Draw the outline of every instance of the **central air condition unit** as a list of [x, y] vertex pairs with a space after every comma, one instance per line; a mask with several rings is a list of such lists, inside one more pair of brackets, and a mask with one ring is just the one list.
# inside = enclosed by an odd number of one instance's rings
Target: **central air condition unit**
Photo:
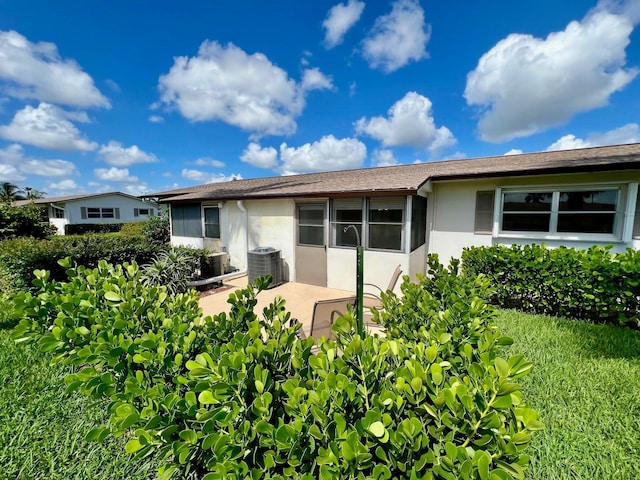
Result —
[[213, 253], [206, 256], [201, 263], [201, 277], [206, 278], [215, 277], [223, 275], [225, 272], [225, 268], [227, 261], [227, 253], [223, 252]]
[[282, 283], [281, 251], [270, 247], [260, 247], [248, 252], [248, 281], [252, 282], [258, 277], [271, 275], [272, 281], [267, 288], [271, 288]]

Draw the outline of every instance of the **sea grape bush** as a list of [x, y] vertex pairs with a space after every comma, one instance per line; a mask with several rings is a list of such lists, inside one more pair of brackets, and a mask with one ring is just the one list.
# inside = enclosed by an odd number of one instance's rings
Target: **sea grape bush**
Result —
[[[492, 308], [481, 302], [482, 279], [478, 285], [452, 271], [433, 266], [435, 274], [422, 279], [422, 289], [430, 289], [429, 297], [403, 283], [408, 299], [386, 296], [384, 306], [420, 328], [412, 337], [383, 311], [376, 314], [389, 328], [388, 338], [355, 335], [351, 312], [335, 322], [336, 341], [297, 338], [299, 324], [291, 319], [283, 300], [278, 298], [258, 316], [256, 295], [271, 281], [268, 277], [230, 295], [231, 311], [202, 319], [195, 292], [170, 296], [164, 287], [144, 287], [136, 263], [114, 266], [101, 261], [97, 268], [71, 267], [69, 260], [62, 262], [70, 275], [67, 283], [51, 281], [47, 272], [36, 271], [38, 294], [22, 293], [15, 297], [17, 315], [23, 317], [13, 334], [16, 341], [35, 341], [56, 360], [74, 367], [65, 380], [70, 389], [108, 402], [110, 423], [87, 432], [88, 440], [102, 440], [109, 435], [126, 436], [126, 450], [140, 457], [155, 453], [161, 461], [160, 478], [229, 479], [237, 478], [274, 479], [502, 479], [523, 478], [528, 459], [524, 452], [533, 431], [543, 428], [535, 411], [524, 405], [517, 380], [532, 368], [522, 357], [499, 358], [499, 345], [508, 343], [492, 325]], [[440, 298], [436, 288], [445, 282], [451, 289], [443, 298], [423, 303], [423, 299]], [[455, 299], [456, 292], [471, 292], [471, 296]], [[411, 314], [414, 304], [422, 309]], [[442, 317], [432, 329], [431, 322]]]
[[551, 249], [541, 245], [508, 246], [497, 245], [489, 247], [471, 247], [464, 250], [462, 257], [464, 271], [470, 276], [482, 273], [487, 276], [495, 287], [491, 302], [506, 308], [515, 308], [523, 311], [638, 327], [640, 323], [640, 252], [629, 248], [625, 253], [611, 253], [611, 247], [592, 247], [585, 250], [562, 247]]

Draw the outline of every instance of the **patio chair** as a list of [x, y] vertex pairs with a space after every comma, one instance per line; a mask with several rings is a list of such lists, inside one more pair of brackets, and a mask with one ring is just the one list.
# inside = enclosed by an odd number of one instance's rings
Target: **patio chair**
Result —
[[356, 298], [354, 295], [353, 297], [348, 297], [335, 299], [319, 300], [315, 302], [313, 312], [309, 336], [318, 339], [323, 336], [329, 339], [334, 337], [331, 328], [335, 320], [346, 313], [349, 305], [355, 306]]
[[377, 294], [366, 292], [364, 293], [363, 302], [363, 306], [368, 309], [375, 308], [380, 309], [382, 306], [382, 300], [379, 294], [385, 292], [393, 291], [402, 273], [401, 265], [398, 265], [394, 271], [390, 279], [388, 286], [385, 290], [376, 285], [368, 283], [364, 283], [365, 286], [373, 287], [377, 290]]

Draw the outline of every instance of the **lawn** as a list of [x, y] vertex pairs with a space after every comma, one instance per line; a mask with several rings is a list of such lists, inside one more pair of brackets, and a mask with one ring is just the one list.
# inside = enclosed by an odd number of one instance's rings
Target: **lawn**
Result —
[[[532, 462], [528, 477], [532, 479], [636, 479], [640, 477], [640, 377], [640, 333], [625, 329], [501, 310], [497, 321], [501, 331], [515, 339], [510, 353], [521, 353], [536, 364], [532, 373], [521, 381], [526, 400], [539, 411], [547, 427], [536, 434], [529, 452]], [[124, 452], [122, 439], [99, 444], [86, 442], [83, 437], [87, 431], [105, 421], [104, 405], [96, 405], [77, 394], [65, 394], [63, 381], [64, 367], [48, 365], [49, 357], [37, 353], [33, 347], [13, 344], [9, 339], [9, 331], [0, 327], [0, 478], [85, 479], [89, 478], [134, 479], [155, 478], [155, 467], [152, 459], [136, 463]]]
[[156, 467], [152, 461], [134, 462], [123, 449], [124, 439], [111, 440], [101, 444], [85, 442], [84, 436], [90, 429], [106, 421], [104, 405], [91, 404], [90, 400], [75, 393], [66, 394], [63, 379], [66, 369], [61, 366], [49, 366], [49, 356], [38, 353], [31, 345], [15, 345], [9, 338], [9, 330], [0, 326], [0, 478], [5, 479], [133, 479], [144, 479], [155, 478]]
[[547, 429], [535, 435], [529, 452], [532, 461], [528, 477], [534, 479], [640, 479], [640, 348], [640, 332], [606, 325], [598, 325], [543, 316], [527, 315], [512, 311], [501, 311], [497, 320], [501, 331], [515, 340], [510, 353], [520, 353], [536, 364], [531, 374], [521, 380], [525, 399], [539, 411]]

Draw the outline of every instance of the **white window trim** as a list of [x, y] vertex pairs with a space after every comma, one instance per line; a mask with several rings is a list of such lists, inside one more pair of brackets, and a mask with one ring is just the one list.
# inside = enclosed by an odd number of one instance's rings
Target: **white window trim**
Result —
[[[389, 198], [403, 198], [403, 218], [402, 222], [369, 222], [369, 207], [371, 198], [382, 199], [385, 197], [358, 197], [362, 202], [361, 222], [354, 222], [361, 227], [360, 241], [362, 246], [368, 251], [394, 253], [404, 253], [410, 250], [410, 235], [406, 234], [410, 228], [411, 214], [407, 212], [411, 206], [407, 200], [407, 196], [403, 195], [397, 196], [389, 196]], [[369, 246], [369, 224], [379, 224], [400, 225], [402, 229], [400, 249], [387, 249], [373, 248]], [[334, 200], [339, 200], [339, 198], [330, 200], [328, 213], [330, 233], [330, 239], [329, 248], [344, 249], [355, 249], [355, 246], [346, 246], [336, 245], [336, 228], [340, 225], [345, 226], [347, 222], [337, 222], [335, 219]]]
[[[497, 187], [496, 192], [494, 210], [494, 220], [493, 237], [515, 239], [550, 241], [576, 241], [618, 243], [623, 243], [631, 240], [624, 240], [630, 236], [633, 226], [633, 212], [629, 215], [630, 202], [635, 190], [636, 196], [638, 183], [603, 182], [595, 184], [564, 184]], [[557, 227], [559, 191], [602, 190], [618, 190], [618, 196], [615, 214], [614, 233], [610, 234], [576, 233], [514, 232], [502, 230], [503, 200], [503, 194], [513, 192], [553, 192], [550, 226], [550, 231], [555, 232]], [[629, 227], [629, 216], [631, 221]]]
[[[202, 232], [203, 238], [215, 240], [222, 240], [222, 227], [221, 216], [222, 210], [219, 205], [202, 205], [201, 215], [202, 221]], [[206, 226], [207, 225], [206, 220], [205, 210], [214, 208], [218, 210], [218, 221], [219, 237], [206, 237]]]

